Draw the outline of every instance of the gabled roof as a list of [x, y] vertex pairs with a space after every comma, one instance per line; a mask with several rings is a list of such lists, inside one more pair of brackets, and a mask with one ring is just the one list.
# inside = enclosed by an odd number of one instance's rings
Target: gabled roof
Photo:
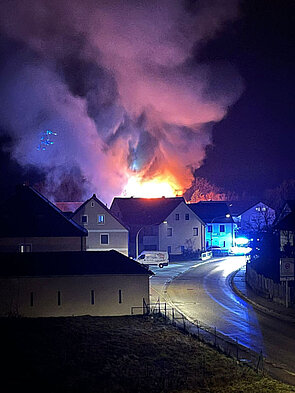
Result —
[[83, 203], [84, 202], [55, 202], [55, 205], [64, 213], [72, 213], [80, 207]]
[[39, 277], [43, 276], [76, 275], [116, 274], [143, 274], [154, 275], [146, 267], [114, 250], [106, 251], [89, 252], [85, 251], [77, 252], [53, 252], [31, 253], [1, 253], [0, 276], [4, 277], [25, 276], [32, 276]]
[[163, 222], [169, 215], [180, 203], [185, 202], [184, 198], [180, 197], [164, 198], [166, 197], [158, 198], [122, 198], [116, 197], [113, 201], [111, 207], [111, 211], [115, 211], [115, 208], [120, 211], [120, 218], [125, 224], [129, 226], [136, 225], [157, 225]]
[[290, 231], [295, 231], [295, 210], [293, 211], [287, 215], [275, 225], [275, 229], [285, 230]]
[[0, 205], [0, 218], [1, 222], [0, 231], [0, 237], [79, 237], [88, 235], [88, 231], [72, 220], [67, 218], [63, 215], [62, 211], [32, 187], [22, 185], [17, 187], [16, 192], [5, 202]]
[[221, 223], [233, 223], [232, 217], [227, 218], [226, 215], [230, 213], [227, 203], [222, 201], [199, 201], [201, 202], [187, 204], [188, 207], [198, 216], [206, 223], [216, 222]]
[[295, 200], [286, 200], [285, 202], [285, 206], [287, 205], [292, 212], [295, 211]]
[[78, 212], [84, 208], [86, 204], [87, 204], [92, 200], [99, 204], [104, 210], [108, 213], [116, 220], [125, 228], [127, 229], [125, 225], [120, 219], [121, 218], [116, 217], [107, 206], [102, 203], [96, 196], [96, 194], [93, 194], [93, 196], [80, 205], [77, 209], [72, 215], [71, 217], [72, 217], [78, 213]]
[[235, 217], [239, 216], [247, 211], [260, 203], [261, 203], [270, 208], [272, 208], [271, 207], [262, 201], [255, 201], [257, 202], [249, 201], [228, 201], [226, 202], [229, 208], [230, 212], [231, 215]]

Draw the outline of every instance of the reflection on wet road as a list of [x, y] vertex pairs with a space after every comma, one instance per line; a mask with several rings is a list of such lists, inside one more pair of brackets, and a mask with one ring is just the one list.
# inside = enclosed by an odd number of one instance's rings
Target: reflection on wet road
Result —
[[158, 296], [162, 301], [170, 300], [176, 308], [191, 319], [200, 321], [237, 340], [242, 344], [258, 352], [262, 351], [274, 363], [286, 365], [289, 370], [295, 373], [295, 327], [292, 323], [280, 320], [258, 311], [235, 294], [230, 287], [230, 274], [245, 264], [244, 257], [228, 257], [222, 259], [209, 261], [205, 263], [187, 262], [171, 265], [163, 269], [153, 269], [156, 274], [151, 280], [153, 301]]

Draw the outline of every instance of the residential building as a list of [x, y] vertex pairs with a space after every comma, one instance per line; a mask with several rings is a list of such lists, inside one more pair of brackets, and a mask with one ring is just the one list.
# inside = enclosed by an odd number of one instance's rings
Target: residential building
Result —
[[0, 218], [2, 224], [0, 230], [0, 252], [36, 252], [59, 251], [78, 251], [85, 250], [86, 244], [87, 230], [72, 220], [64, 216], [60, 209], [59, 209], [47, 199], [33, 188], [25, 185], [17, 186], [15, 193], [5, 202], [0, 205]]
[[166, 251], [170, 254], [181, 254], [187, 251], [194, 252], [204, 250], [205, 244], [205, 224], [193, 211], [189, 209], [183, 197], [165, 198], [132, 198], [114, 198], [110, 209], [113, 214], [129, 228], [129, 255], [135, 257], [143, 251], [153, 250]]
[[111, 211], [93, 194], [93, 196], [78, 207], [72, 215], [71, 218], [78, 224], [84, 227], [88, 232], [88, 236], [86, 240], [86, 251], [105, 251], [113, 249], [119, 251], [128, 257], [128, 240], [129, 232], [125, 225], [121, 223], [119, 219], [113, 215]]
[[197, 215], [206, 223], [206, 248], [215, 246], [219, 247], [223, 250], [229, 250], [234, 244], [234, 222], [231, 216], [226, 202], [218, 201], [199, 201], [201, 202], [188, 204], [189, 208]]
[[253, 203], [249, 202], [242, 201], [233, 201], [231, 202], [227, 202], [230, 213], [234, 220], [237, 225], [237, 229], [239, 233], [248, 234], [266, 231], [271, 227], [275, 220], [275, 210], [266, 204], [262, 202]]
[[1, 253], [0, 276], [0, 316], [43, 317], [59, 317], [88, 315], [95, 316], [112, 316], [138, 314], [142, 314], [149, 301], [149, 276], [153, 274], [145, 267], [118, 252], [114, 251], [86, 252], [56, 252], [34, 253]]
[[279, 230], [280, 236], [280, 250], [282, 255], [286, 257], [290, 257], [295, 258], [295, 209], [294, 211], [286, 215], [275, 225], [275, 229]]
[[290, 213], [294, 211], [295, 211], [295, 200], [286, 200], [282, 208], [279, 213], [276, 221], [278, 222], [280, 221], [286, 216]]

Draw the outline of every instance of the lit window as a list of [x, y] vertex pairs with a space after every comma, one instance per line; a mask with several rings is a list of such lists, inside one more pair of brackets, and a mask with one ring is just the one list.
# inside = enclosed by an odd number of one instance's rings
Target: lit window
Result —
[[179, 220], [180, 218], [179, 214], [177, 212], [175, 215], [175, 220]]
[[97, 219], [97, 223], [101, 225], [103, 225], [105, 222], [105, 216], [103, 215], [98, 215]]
[[256, 207], [255, 210], [257, 211], [261, 211], [261, 208], [260, 207]]
[[101, 245], [108, 245], [109, 243], [109, 235], [107, 234], [101, 234], [100, 237], [100, 241]]
[[88, 222], [88, 216], [86, 215], [82, 215], [81, 220], [83, 224], [87, 224]]
[[185, 214], [185, 220], [189, 220], [189, 214]]
[[23, 244], [19, 245], [19, 251], [22, 253], [28, 252], [32, 252], [32, 245], [30, 244]]
[[208, 225], [207, 230], [207, 231], [211, 233], [212, 231], [212, 225]]
[[167, 237], [171, 237], [172, 235], [172, 228], [167, 228]]
[[266, 211], [266, 207], [262, 207], [261, 209], [262, 211]]
[[196, 227], [194, 228], [193, 229], [193, 236], [198, 236], [198, 228]]
[[225, 225], [220, 225], [220, 232], [225, 232]]

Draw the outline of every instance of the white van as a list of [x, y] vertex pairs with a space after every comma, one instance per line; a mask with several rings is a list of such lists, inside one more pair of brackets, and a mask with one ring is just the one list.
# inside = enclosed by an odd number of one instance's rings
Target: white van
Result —
[[136, 260], [140, 263], [147, 265], [155, 265], [160, 267], [161, 268], [165, 267], [163, 266], [168, 266], [169, 262], [169, 257], [168, 252], [158, 251], [143, 251], [138, 257]]

